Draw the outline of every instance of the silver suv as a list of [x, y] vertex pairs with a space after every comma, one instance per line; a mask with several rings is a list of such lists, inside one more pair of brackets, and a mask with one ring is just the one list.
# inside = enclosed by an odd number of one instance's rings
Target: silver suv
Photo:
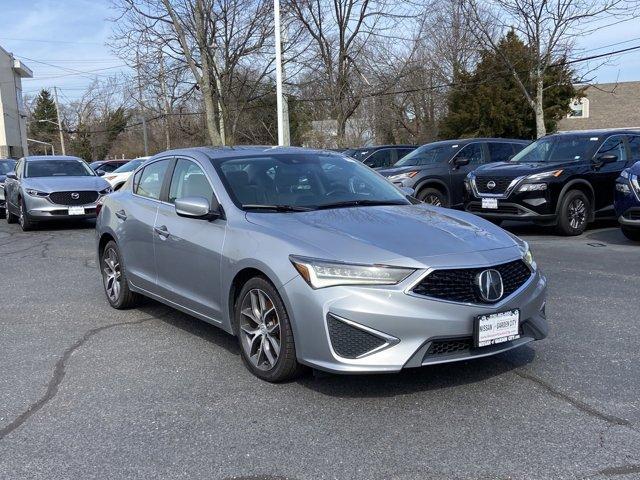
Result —
[[488, 222], [470, 214], [411, 202], [403, 192], [362, 163], [336, 153], [290, 148], [238, 147], [176, 150], [157, 155], [142, 166], [120, 190], [102, 199], [96, 227], [99, 264], [107, 299], [114, 308], [134, 307], [140, 295], [151, 297], [219, 327], [238, 337], [244, 362], [255, 375], [269, 381], [282, 381], [296, 376], [303, 365], [338, 373], [396, 372], [406, 368], [483, 357], [518, 347], [546, 336], [545, 300], [546, 280], [535, 263], [526, 243]]

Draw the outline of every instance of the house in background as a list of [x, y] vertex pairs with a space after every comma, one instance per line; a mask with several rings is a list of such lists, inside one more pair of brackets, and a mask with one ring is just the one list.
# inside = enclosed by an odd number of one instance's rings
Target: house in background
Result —
[[585, 88], [583, 98], [573, 100], [571, 104], [571, 111], [568, 116], [558, 122], [558, 131], [564, 131], [621, 128], [640, 128], [640, 81], [591, 85]]
[[28, 154], [27, 144], [26, 114], [23, 102], [22, 91], [22, 78], [33, 78], [33, 72], [20, 61], [0, 47], [0, 158], [18, 158]]

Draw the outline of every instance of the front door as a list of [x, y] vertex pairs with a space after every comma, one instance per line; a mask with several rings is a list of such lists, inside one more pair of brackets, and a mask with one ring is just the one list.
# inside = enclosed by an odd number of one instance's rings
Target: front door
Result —
[[627, 165], [628, 157], [624, 136], [620, 135], [615, 135], [610, 137], [603, 143], [594, 157], [594, 159], [602, 155], [614, 155], [618, 158], [615, 162], [609, 163], [599, 166], [591, 164], [590, 180], [595, 192], [595, 204], [594, 208], [597, 214], [604, 215], [613, 214], [613, 203], [615, 187], [615, 182], [621, 172]]
[[173, 205], [176, 199], [184, 197], [203, 197], [212, 202], [214, 195], [213, 189], [202, 168], [194, 160], [179, 158], [176, 162], [165, 202], [160, 205], [154, 230], [154, 240], [158, 290], [163, 297], [194, 312], [216, 321], [221, 319], [221, 256], [227, 222], [222, 219], [211, 221], [178, 216]]
[[[460, 206], [464, 200], [464, 181], [468, 173], [474, 170], [484, 163], [485, 156], [484, 151], [483, 144], [479, 142], [475, 142], [466, 145], [456, 154], [450, 163], [450, 193], [451, 191], [450, 204], [453, 207]], [[466, 165], [460, 166], [456, 166], [454, 162], [456, 158], [467, 158], [470, 162]]]

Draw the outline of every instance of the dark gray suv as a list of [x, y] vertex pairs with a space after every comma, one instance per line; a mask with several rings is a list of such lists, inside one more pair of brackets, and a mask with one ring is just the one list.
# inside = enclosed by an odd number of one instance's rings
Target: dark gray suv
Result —
[[482, 165], [492, 162], [506, 161], [532, 142], [523, 140], [492, 138], [474, 138], [433, 142], [418, 148], [397, 162], [392, 168], [379, 170], [379, 173], [387, 177], [397, 186], [414, 188], [417, 199], [433, 205], [448, 207], [462, 207], [464, 200], [464, 180], [468, 173]]

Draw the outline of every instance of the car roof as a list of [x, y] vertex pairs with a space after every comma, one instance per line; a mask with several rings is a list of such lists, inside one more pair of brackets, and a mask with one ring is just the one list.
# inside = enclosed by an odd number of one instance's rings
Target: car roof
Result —
[[377, 145], [365, 147], [357, 147], [346, 149], [344, 150], [374, 150], [386, 148], [417, 148], [418, 146], [419, 145], [401, 144], [390, 144], [386, 145]]
[[170, 156], [196, 154], [203, 154], [212, 160], [222, 160], [230, 158], [237, 158], [257, 156], [262, 155], [285, 154], [296, 154], [294, 153], [333, 155], [341, 156], [341, 154], [333, 151], [300, 147], [258, 146], [225, 146], [216, 147], [204, 146], [173, 150], [162, 152], [152, 158], [158, 158], [161, 156]]
[[516, 139], [510, 138], [486, 137], [481, 137], [477, 138], [466, 138], [447, 140], [433, 141], [422, 146], [435, 145], [448, 145], [465, 144], [469, 143], [482, 141], [487, 142], [497, 142], [510, 143], [527, 144], [531, 143], [531, 140]]
[[85, 161], [80, 158], [74, 156], [52, 155], [43, 155], [39, 156], [30, 156], [24, 157], [25, 161], [29, 162], [40, 161], [54, 160], [71, 161]]
[[622, 128], [623, 129], [604, 129], [582, 130], [565, 131], [559, 132], [552, 134], [546, 135], [549, 136], [573, 135], [588, 136], [611, 135], [614, 134], [640, 134], [640, 129], [636, 128], [630, 128], [626, 129]]

